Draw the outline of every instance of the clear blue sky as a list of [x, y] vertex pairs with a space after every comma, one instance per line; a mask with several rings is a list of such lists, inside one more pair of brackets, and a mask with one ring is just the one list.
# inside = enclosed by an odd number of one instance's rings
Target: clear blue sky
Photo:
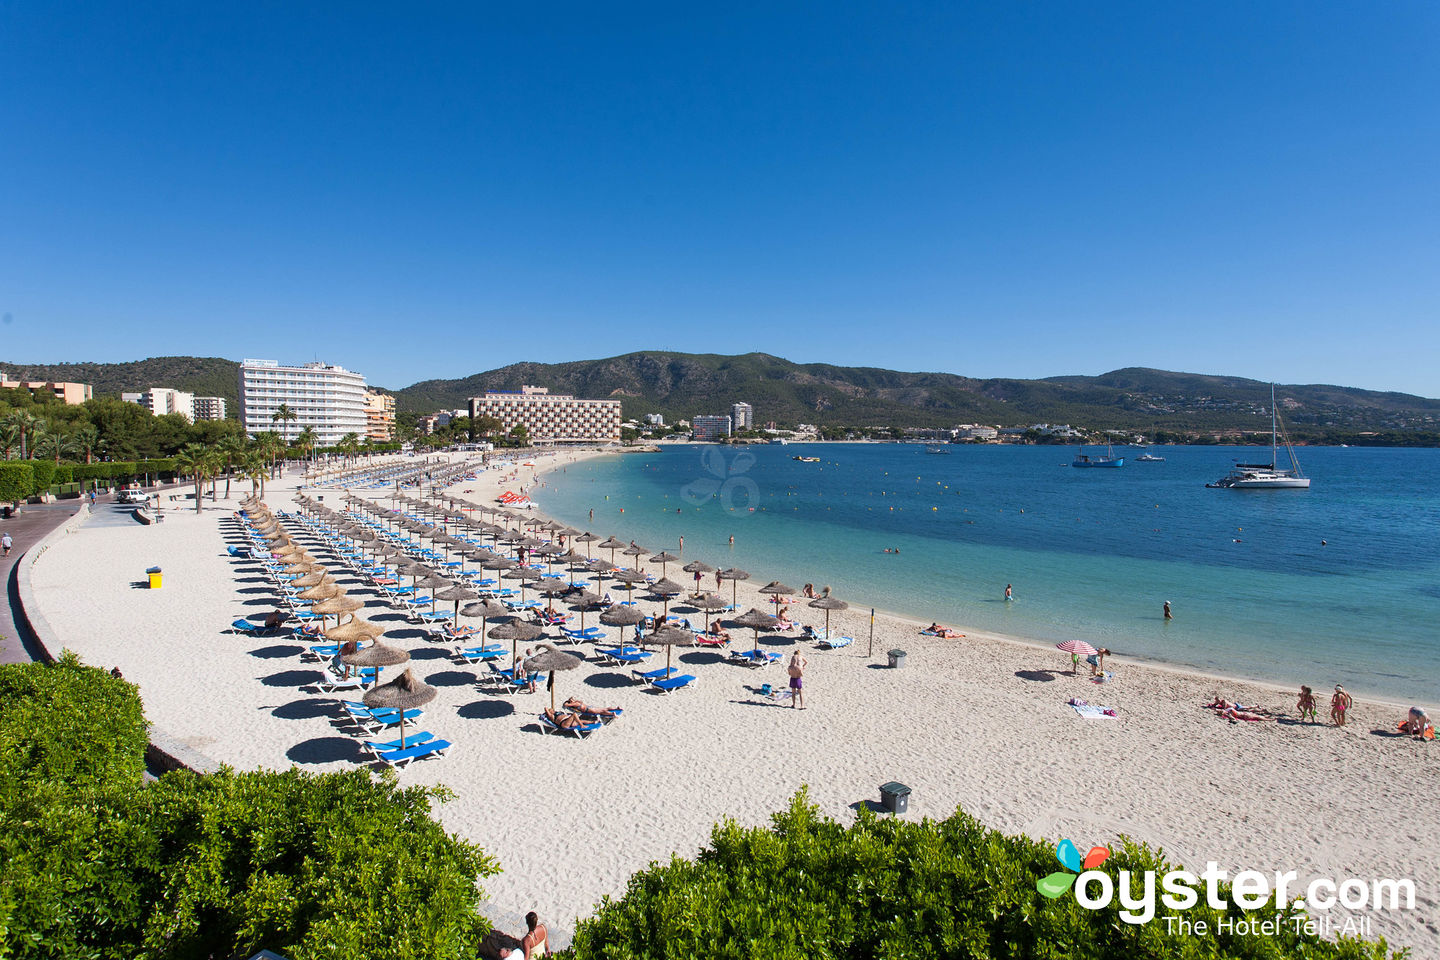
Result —
[[127, 360], [165, 353], [330, 360], [391, 388], [525, 360], [587, 359], [645, 348], [737, 353], [760, 349], [794, 359], [995, 376], [1091, 374], [1130, 365], [1440, 394], [1440, 3], [1075, 2], [722, 4], [694, 13], [688, 4], [0, 3], [0, 361]]

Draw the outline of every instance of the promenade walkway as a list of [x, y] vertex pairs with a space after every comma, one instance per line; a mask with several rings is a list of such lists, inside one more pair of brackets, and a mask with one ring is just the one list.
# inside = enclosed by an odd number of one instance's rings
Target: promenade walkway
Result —
[[[76, 514], [85, 502], [80, 499], [66, 499], [47, 504], [24, 505], [20, 514], [7, 519], [0, 519], [0, 533], [8, 532], [14, 541], [10, 556], [0, 558], [0, 574], [5, 585], [6, 603], [0, 606], [0, 663], [15, 663], [28, 662], [37, 658], [38, 652], [26, 627], [19, 602], [15, 571], [18, 561], [33, 545]], [[113, 498], [109, 495], [99, 498], [99, 502], [107, 502]]]

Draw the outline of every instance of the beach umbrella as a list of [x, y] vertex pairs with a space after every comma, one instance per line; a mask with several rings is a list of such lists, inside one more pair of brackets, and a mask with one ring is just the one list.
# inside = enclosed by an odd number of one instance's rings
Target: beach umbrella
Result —
[[795, 595], [796, 590], [778, 581], [773, 581], [759, 589], [758, 593], [770, 595], [775, 605], [777, 616], [778, 614], [778, 605], [781, 596]]
[[695, 636], [691, 631], [666, 626], [652, 632], [646, 638], [647, 643], [667, 646], [667, 656], [666, 677], [670, 677], [671, 665], [671, 648], [676, 645], [694, 646]]
[[730, 605], [717, 595], [712, 593], [707, 593], [691, 603], [706, 614], [706, 623], [705, 632], [709, 633], [710, 621], [710, 613], [727, 609]]
[[486, 600], [480, 602], [468, 604], [460, 610], [461, 615], [471, 618], [478, 617], [482, 619], [481, 634], [485, 633], [489, 618], [507, 617], [511, 612], [501, 604], [493, 600]]
[[303, 591], [298, 595], [300, 599], [309, 600], [323, 600], [328, 598], [345, 596], [346, 592], [334, 581], [326, 583], [320, 583]]
[[668, 562], [677, 562], [680, 558], [667, 552], [663, 551], [662, 552], [649, 558], [650, 562], [659, 562], [662, 566], [662, 578], [666, 576], [666, 571]]
[[337, 626], [339, 622], [339, 616], [345, 613], [352, 613], [365, 605], [362, 600], [345, 596], [337, 596], [320, 600], [311, 607], [311, 612], [320, 615], [322, 619], [322, 628], [326, 616], [333, 614], [337, 616]]
[[381, 669], [385, 666], [398, 665], [410, 661], [410, 655], [405, 650], [378, 642], [365, 647], [360, 647], [352, 653], [341, 653], [340, 661], [348, 666], [376, 667], [376, 683], [378, 684]]
[[554, 674], [559, 671], [570, 670], [579, 666], [584, 661], [576, 655], [560, 651], [550, 643], [540, 643], [538, 652], [526, 660], [526, 672], [544, 672], [548, 674], [547, 683], [551, 696], [551, 710], [555, 709]]
[[643, 571], [643, 564], [639, 558], [648, 553], [648, 548], [633, 544], [621, 551], [622, 554], [633, 558], [639, 569]]
[[717, 577], [722, 580], [732, 580], [732, 606], [738, 605], [737, 595], [738, 589], [738, 581], [749, 579], [750, 575], [749, 573], [738, 568], [728, 568], [718, 572]]
[[825, 635], [828, 641], [830, 626], [830, 611], [835, 610], [843, 610], [848, 608], [848, 604], [829, 595], [829, 587], [825, 587], [822, 596], [811, 601], [808, 606], [812, 608], [823, 609], [825, 613]]
[[432, 572], [427, 576], [416, 580], [416, 589], [423, 588], [432, 591], [431, 601], [432, 605], [431, 612], [434, 612], [436, 601], [435, 591], [443, 590], [453, 585], [451, 581]]
[[613, 566], [614, 563], [614, 556], [615, 550], [626, 547], [626, 544], [622, 541], [618, 540], [612, 536], [604, 541], [597, 544], [597, 549], [608, 549], [612, 552], [610, 561]]
[[760, 629], [773, 629], [778, 621], [776, 617], [752, 607], [744, 614], [733, 621], [737, 625], [755, 630], [755, 646], [758, 650], [758, 634]]
[[507, 639], [512, 639], [512, 663], [520, 641], [529, 642], [543, 635], [543, 629], [533, 624], [518, 620], [500, 624], [491, 629], [487, 635], [492, 639], [502, 640]]
[[[599, 539], [597, 536], [587, 531], [582, 534], [573, 537], [573, 543], [593, 543]], [[588, 560], [588, 552], [586, 555]]]
[[506, 571], [502, 575], [502, 579], [520, 581], [521, 595], [521, 602], [524, 603], [526, 586], [529, 581], [542, 579], [543, 575], [538, 571], [525, 567], [516, 567]]
[[664, 578], [649, 586], [649, 590], [652, 594], [662, 598], [662, 619], [668, 618], [668, 604], [673, 597], [678, 595], [684, 591], [683, 586]]
[[600, 617], [601, 623], [610, 626], [616, 626], [621, 628], [621, 640], [620, 647], [624, 647], [623, 627], [628, 626], [634, 626], [638, 624], [644, 619], [644, 615], [633, 607], [621, 605], [615, 605], [603, 612]]
[[438, 591], [434, 595], [435, 599], [454, 602], [454, 612], [452, 619], [458, 618], [460, 602], [478, 599], [479, 595], [477, 591], [460, 585], [452, 585], [442, 590]]
[[1072, 654], [1072, 674], [1077, 671], [1078, 663], [1078, 656], [1087, 656], [1097, 654], [1097, 650], [1089, 644], [1081, 640], [1070, 640], [1056, 644], [1057, 649]]
[[377, 639], [386, 632], [386, 628], [382, 625], [369, 621], [353, 617], [352, 619], [342, 624], [324, 631], [325, 638], [339, 642], [364, 638]]
[[572, 599], [572, 607], [577, 608], [580, 614], [580, 631], [583, 635], [585, 628], [584, 618], [586, 610], [594, 607], [603, 603], [603, 598], [597, 594], [589, 591], [583, 591], [576, 597]]
[[400, 746], [404, 749], [404, 739], [405, 711], [428, 703], [435, 698], [437, 692], [435, 688], [418, 679], [413, 672], [413, 668], [407, 668], [402, 674], [386, 684], [374, 686], [364, 694], [363, 703], [369, 707], [398, 709], [400, 713]]
[[325, 583], [332, 583], [337, 582], [325, 570], [321, 569], [307, 573], [291, 582], [291, 586], [296, 588], [305, 589]]

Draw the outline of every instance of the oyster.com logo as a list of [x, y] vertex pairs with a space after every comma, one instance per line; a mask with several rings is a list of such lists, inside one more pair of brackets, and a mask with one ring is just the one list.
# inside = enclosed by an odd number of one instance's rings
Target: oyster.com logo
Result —
[[1066, 870], [1052, 873], [1037, 881], [1037, 890], [1043, 895], [1051, 899], [1058, 898], [1070, 890], [1081, 872], [1097, 868], [1109, 858], [1111, 851], [1105, 847], [1093, 846], [1083, 860], [1075, 844], [1070, 839], [1063, 839], [1056, 847], [1055, 857]]
[[735, 510], [739, 498], [752, 511], [759, 498], [759, 488], [754, 479], [746, 475], [756, 461], [755, 455], [747, 451], [735, 454], [728, 462], [725, 452], [721, 448], [711, 447], [701, 453], [702, 475], [683, 487], [681, 493], [684, 499], [696, 507], [715, 499], [727, 510]]

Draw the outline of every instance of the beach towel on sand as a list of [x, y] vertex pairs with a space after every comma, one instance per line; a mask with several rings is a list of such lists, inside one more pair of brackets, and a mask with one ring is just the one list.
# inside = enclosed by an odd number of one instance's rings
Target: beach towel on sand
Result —
[[1119, 719], [1114, 708], [1108, 708], [1096, 705], [1084, 704], [1072, 704], [1073, 709], [1084, 719]]

